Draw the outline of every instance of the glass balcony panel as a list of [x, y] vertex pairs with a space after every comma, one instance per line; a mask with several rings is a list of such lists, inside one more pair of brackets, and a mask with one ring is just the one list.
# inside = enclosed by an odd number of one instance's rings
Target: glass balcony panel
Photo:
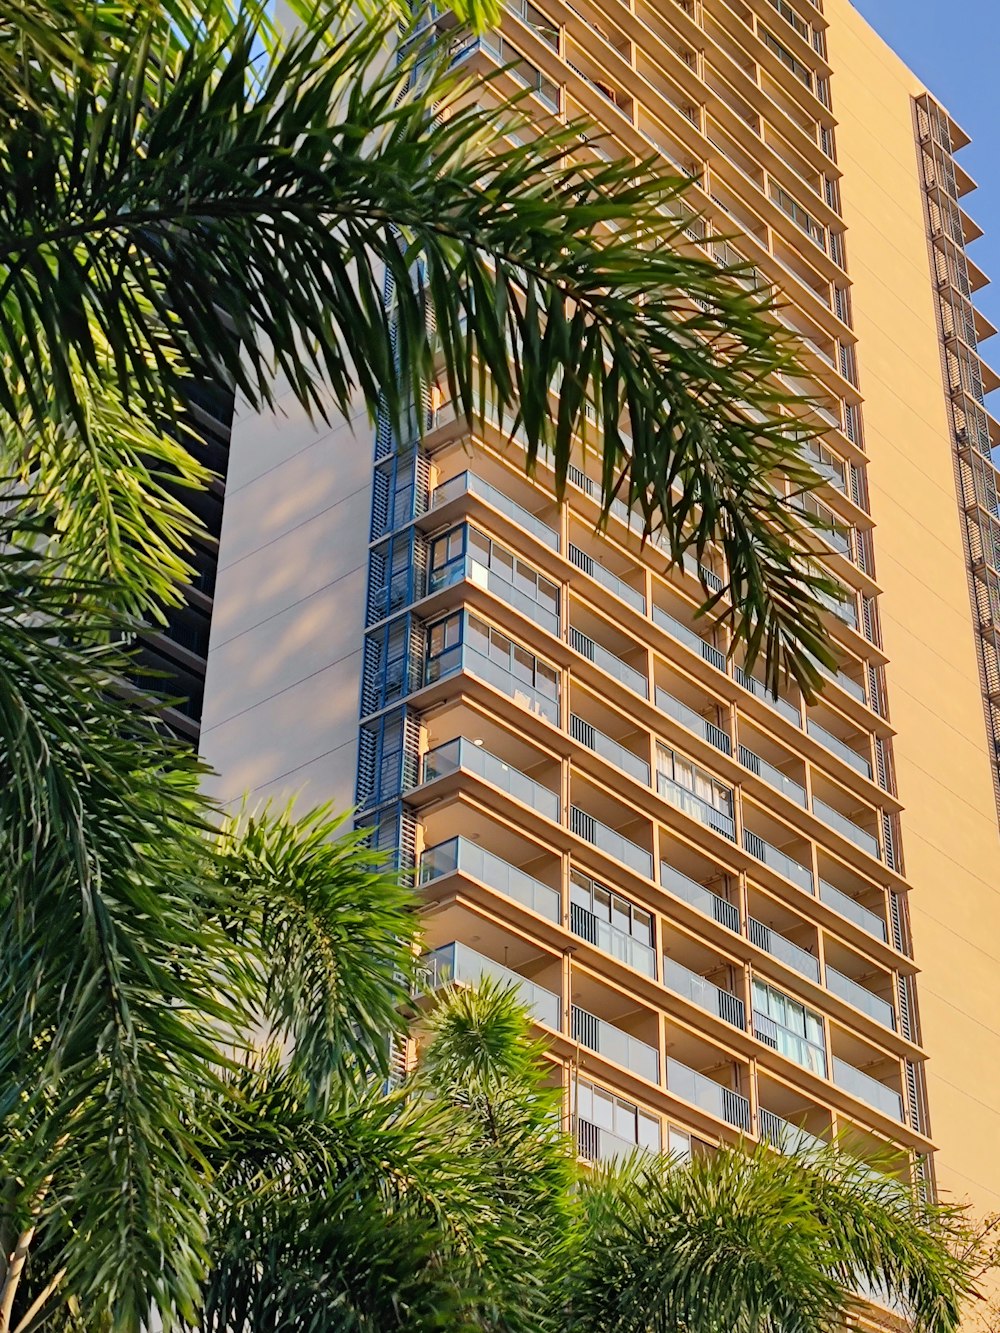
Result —
[[570, 731], [573, 738], [633, 777], [648, 786], [650, 781], [650, 765], [635, 754], [576, 715], [570, 715]]
[[570, 645], [578, 652], [634, 692], [644, 698], [648, 698], [649, 689], [646, 676], [629, 665], [616, 655], [582, 633], [574, 627], [570, 627]]
[[697, 633], [655, 605], [652, 611], [653, 621], [673, 638], [682, 643], [698, 655], [722, 672], [726, 672], [726, 663], [725, 654], [701, 638]]
[[433, 592], [464, 579], [484, 588], [550, 633], [558, 636], [560, 631], [560, 615], [549, 604], [502, 576], [498, 569], [487, 567], [470, 554], [463, 559], [455, 561], [432, 574], [428, 582], [429, 591]]
[[696, 1105], [737, 1128], [746, 1132], [750, 1132], [750, 1103], [741, 1094], [726, 1088], [669, 1056], [666, 1061], [667, 1087], [673, 1094], [690, 1103]]
[[616, 597], [625, 602], [644, 615], [646, 610], [646, 600], [644, 595], [633, 588], [582, 550], [571, 543], [568, 550], [570, 561]]
[[438, 679], [463, 668], [500, 690], [532, 712], [544, 717], [557, 726], [560, 720], [558, 699], [547, 696], [497, 661], [477, 651], [466, 644], [457, 650], [448, 670], [444, 663], [437, 672], [429, 673], [428, 680]]
[[753, 1015], [753, 1033], [761, 1042], [802, 1067], [826, 1078], [827, 1067], [825, 1050], [760, 1010], [755, 1009]]
[[822, 745], [870, 780], [872, 776], [872, 766], [870, 761], [811, 719], [807, 721], [807, 731]]
[[738, 1028], [745, 1029], [745, 1011], [743, 1001], [737, 996], [721, 988], [665, 955], [663, 962], [663, 984], [670, 990], [685, 997], [693, 1003]]
[[661, 772], [657, 776], [657, 786], [659, 794], [672, 805], [719, 833], [731, 841], [735, 841], [735, 822], [733, 818]]
[[877, 838], [861, 828], [854, 822], [814, 795], [813, 800], [813, 812], [826, 824], [840, 833], [875, 859], [882, 859]]
[[559, 550], [559, 534], [535, 515], [518, 504], [496, 487], [470, 471], [466, 471], [435, 488], [431, 498], [431, 507], [437, 507], [463, 494], [470, 493], [481, 498], [553, 549]]
[[818, 959], [803, 948], [779, 933], [750, 916], [747, 921], [747, 934], [752, 943], [790, 967], [818, 983], [820, 979], [820, 969]]
[[659, 1055], [655, 1048], [578, 1006], [572, 1006], [572, 1038], [585, 1047], [598, 1053], [654, 1083], [659, 1083]]
[[665, 861], [661, 861], [660, 874], [661, 885], [671, 893], [685, 901], [707, 916], [711, 917], [735, 933], [740, 933], [740, 920], [738, 908], [734, 905], [669, 865]]
[[579, 1117], [577, 1124], [577, 1143], [579, 1155], [589, 1161], [618, 1162], [626, 1159], [637, 1153], [648, 1154], [651, 1150], [644, 1145], [624, 1138], [603, 1127]]
[[797, 804], [805, 808], [807, 803], [805, 789], [747, 747], [739, 744], [739, 757], [740, 763]]
[[831, 992], [863, 1012], [888, 1029], [895, 1030], [895, 1017], [892, 1005], [857, 982], [828, 965], [826, 969], [826, 986]]
[[819, 898], [834, 910], [857, 925], [875, 938], [887, 941], [887, 929], [884, 919], [826, 881], [820, 880]]
[[856, 682], [841, 670], [833, 671], [829, 670], [817, 662], [817, 669], [830, 680], [863, 705], [867, 705], [867, 698], [864, 686]]
[[656, 972], [655, 951], [647, 944], [625, 931], [600, 918], [594, 913], [575, 902], [571, 904], [571, 928], [573, 933], [635, 970], [655, 979]]
[[823, 1140], [777, 1115], [763, 1107], [758, 1108], [759, 1137], [769, 1142], [781, 1152], [789, 1154], [798, 1154], [824, 1150], [827, 1146]]
[[427, 883], [443, 875], [459, 871], [516, 901], [554, 922], [559, 922], [561, 915], [561, 896], [558, 890], [544, 884], [468, 839], [458, 837], [424, 850], [420, 864], [420, 883]]
[[460, 769], [473, 773], [549, 818], [558, 822], [560, 815], [560, 800], [558, 794], [543, 786], [467, 738], [457, 738], [428, 752], [423, 760], [423, 781], [427, 782]]
[[561, 1002], [559, 996], [459, 942], [455, 942], [443, 946], [424, 955], [421, 961], [427, 981], [426, 988], [431, 991], [452, 983], [475, 985], [485, 977], [499, 985], [515, 989], [521, 1001], [538, 1021], [557, 1031], [561, 1028], [560, 1020]]
[[730, 737], [723, 729], [703, 717], [692, 708], [663, 689], [658, 686], [655, 692], [656, 706], [695, 734], [702, 736], [707, 742], [726, 754], [731, 754], [732, 750]]
[[903, 1105], [901, 1096], [890, 1088], [845, 1061], [834, 1057], [833, 1062], [833, 1080], [837, 1085], [884, 1114], [898, 1121], [903, 1122]]
[[797, 728], [801, 728], [801, 714], [798, 708], [779, 696], [775, 698], [769, 690], [762, 683], [739, 666], [734, 665], [734, 678], [743, 688], [763, 701], [787, 718]]
[[807, 892], [814, 893], [812, 870], [808, 868], [767, 842], [757, 834], [748, 829], [744, 829], [744, 848], [750, 855], [789, 879]]
[[571, 806], [571, 830], [613, 858], [625, 864], [647, 878], [652, 878], [653, 863], [651, 854], [644, 849], [578, 807]]

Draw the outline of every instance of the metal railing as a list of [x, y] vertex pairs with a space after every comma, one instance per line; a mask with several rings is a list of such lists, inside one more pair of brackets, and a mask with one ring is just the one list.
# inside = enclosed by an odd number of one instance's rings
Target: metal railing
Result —
[[458, 737], [425, 753], [422, 769], [423, 782], [428, 782], [461, 769], [473, 773], [549, 818], [558, 822], [560, 817], [560, 799], [558, 793], [552, 791], [467, 738]]
[[452, 983], [476, 984], [485, 977], [500, 985], [515, 989], [519, 997], [537, 1021], [557, 1031], [561, 1028], [561, 1002], [559, 996], [459, 942], [452, 942], [426, 954], [420, 960], [427, 990], [434, 990]]
[[825, 1049], [808, 1040], [804, 1036], [781, 1023], [776, 1022], [770, 1015], [755, 1009], [753, 1013], [753, 1032], [755, 1037], [771, 1049], [776, 1051], [800, 1066], [823, 1077], [827, 1077], [827, 1059]]
[[420, 863], [420, 884], [428, 883], [446, 874], [461, 872], [516, 901], [554, 922], [559, 922], [561, 915], [561, 895], [557, 890], [541, 882], [470, 840], [459, 836], [424, 850]]
[[814, 893], [813, 878], [811, 870], [769, 843], [757, 834], [748, 829], [744, 829], [743, 838], [745, 850], [756, 859], [789, 879], [810, 894]]
[[694, 631], [654, 604], [652, 611], [652, 617], [655, 624], [719, 670], [726, 673], [726, 661], [725, 654], [707, 642]]
[[514, 501], [495, 486], [470, 471], [465, 471], [436, 487], [431, 496], [431, 507], [437, 507], [463, 494], [469, 493], [479, 497], [553, 549], [559, 550], [559, 534], [541, 519]]
[[810, 718], [807, 722], [807, 730], [822, 746], [841, 759], [870, 780], [872, 776], [872, 766], [870, 761]]
[[711, 745], [728, 755], [732, 753], [731, 739], [726, 731], [702, 716], [693, 708], [658, 686], [655, 692], [656, 706], [695, 734], [700, 735]]
[[660, 884], [669, 892], [685, 901], [707, 916], [711, 917], [735, 933], [740, 933], [740, 915], [737, 907], [669, 865], [664, 861], [660, 862]]
[[570, 544], [568, 550], [569, 559], [578, 568], [619, 599], [625, 602], [644, 615], [646, 611], [646, 600], [644, 594], [637, 591], [577, 546]]
[[787, 718], [797, 728], [801, 728], [801, 715], [800, 710], [780, 696], [776, 697], [758, 680], [749, 674], [740, 666], [734, 665], [734, 678], [738, 684]]
[[683, 1064], [669, 1056], [666, 1062], [667, 1084], [668, 1090], [685, 1101], [697, 1106], [745, 1132], [749, 1132], [751, 1124], [750, 1104], [747, 1098]]
[[771, 786], [805, 809], [807, 804], [806, 791], [801, 785], [785, 775], [773, 765], [742, 744], [738, 748], [739, 761], [746, 768], [760, 777]]
[[571, 806], [570, 815], [571, 831], [606, 853], [647, 878], [652, 879], [653, 864], [652, 854], [577, 806]]
[[626, 663], [622, 659], [575, 628], [570, 627], [570, 645], [575, 650], [637, 694], [644, 698], [649, 698], [649, 689], [647, 677]]
[[763, 1107], [758, 1107], [759, 1138], [770, 1143], [782, 1153], [793, 1154], [807, 1153], [811, 1150], [822, 1150], [828, 1146], [823, 1140], [802, 1128], [795, 1125]]
[[892, 1005], [859, 983], [827, 965], [826, 970], [826, 986], [832, 993], [866, 1014], [884, 1027], [895, 1031], [895, 1013]]
[[901, 1096], [892, 1089], [843, 1060], [833, 1057], [833, 1081], [840, 1087], [863, 1101], [870, 1106], [893, 1119], [903, 1122], [903, 1104]]
[[650, 765], [618, 742], [609, 737], [575, 714], [570, 715], [570, 734], [574, 739], [638, 780], [648, 786], [650, 782]]
[[806, 950], [778, 932], [760, 922], [754, 918], [747, 917], [747, 935], [752, 943], [790, 967], [818, 983], [820, 979], [820, 968], [818, 959]]
[[839, 889], [821, 879], [819, 887], [820, 900], [844, 917], [852, 921], [867, 933], [883, 941], [888, 941], [887, 927], [884, 919], [861, 904]]
[[659, 1083], [659, 1053], [654, 1047], [574, 1004], [571, 1010], [571, 1030], [573, 1039], [587, 1048], [628, 1069], [653, 1083]]
[[699, 974], [685, 967], [671, 958], [663, 956], [663, 983], [666, 988], [685, 997], [693, 1003], [740, 1029], [745, 1030], [745, 1008], [742, 1000], [737, 996], [717, 986]]
[[574, 934], [594, 945], [603, 952], [623, 962], [628, 966], [654, 979], [656, 975], [656, 955], [654, 949], [647, 944], [601, 918], [576, 902], [571, 903], [570, 920], [571, 929]]
[[813, 813], [825, 823], [876, 859], [881, 859], [881, 853], [877, 837], [867, 832], [853, 821], [820, 799], [814, 796], [812, 801]]
[[657, 774], [657, 785], [658, 793], [671, 804], [731, 841], [735, 841], [735, 821], [732, 817], [661, 772]]
[[637, 1153], [648, 1154], [650, 1150], [645, 1146], [624, 1138], [603, 1127], [578, 1117], [577, 1122], [577, 1149], [579, 1156], [588, 1161], [612, 1162], [625, 1159]]

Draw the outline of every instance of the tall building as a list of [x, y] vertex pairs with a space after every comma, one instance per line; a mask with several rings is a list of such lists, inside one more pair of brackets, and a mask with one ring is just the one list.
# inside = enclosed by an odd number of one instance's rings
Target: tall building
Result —
[[725, 261], [744, 260], [785, 302], [778, 318], [801, 336], [807, 378], [791, 386], [815, 397], [817, 512], [833, 521], [828, 562], [848, 597], [828, 615], [841, 666], [811, 706], [791, 687], [775, 700], [693, 613], [722, 568], [672, 570], [656, 543], [643, 546], [620, 503], [600, 536], [594, 470], [581, 452], [561, 506], [544, 465], [529, 482], [518, 447], [491, 424], [471, 436], [442, 409], [433, 411], [422, 445], [356, 419], [316, 430], [289, 400], [287, 416], [238, 415], [234, 423], [202, 730], [220, 796], [357, 804], [378, 845], [418, 865], [432, 978], [513, 977], [546, 1034], [582, 1156], [602, 1160], [638, 1145], [686, 1151], [749, 1134], [782, 1146], [846, 1132], [860, 1155], [895, 1144], [915, 1177], [984, 1211], [1000, 1208], [1000, 853], [998, 834], [1000, 519], [991, 447], [1000, 429], [982, 403], [997, 381], [977, 349], [994, 331], [970, 299], [986, 280], [964, 247], [980, 233], [965, 210], [964, 132], [846, 0], [513, 0], [495, 34], [454, 44], [469, 74], [509, 67], [500, 86], [532, 89], [539, 114], [597, 121], [605, 153], [662, 154], [665, 168], [695, 177], [685, 243]]

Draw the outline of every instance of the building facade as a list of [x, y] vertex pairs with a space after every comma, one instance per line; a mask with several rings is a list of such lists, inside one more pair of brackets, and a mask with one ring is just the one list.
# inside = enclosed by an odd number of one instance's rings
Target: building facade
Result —
[[364, 415], [317, 430], [289, 400], [285, 415], [235, 415], [201, 734], [219, 797], [355, 803], [378, 845], [418, 868], [432, 983], [490, 975], [515, 981], [545, 1034], [582, 1157], [602, 1160], [638, 1146], [687, 1152], [748, 1134], [781, 1146], [847, 1133], [860, 1156], [895, 1145], [913, 1177], [987, 1211], [1000, 1208], [1000, 854], [997, 807], [1000, 520], [986, 393], [998, 382], [977, 351], [993, 330], [969, 299], [985, 279], [964, 248], [979, 232], [965, 211], [964, 132], [844, 0], [513, 0], [496, 34], [455, 43], [454, 56], [472, 74], [507, 66], [506, 87], [532, 89], [540, 114], [599, 123], [604, 153], [662, 154], [665, 168], [694, 178], [685, 244], [751, 271], [781, 294], [780, 320], [797, 334], [821, 438], [811, 448], [824, 484], [814, 503], [831, 522], [828, 564], [848, 596], [828, 617], [841, 665], [813, 705], [788, 687], [774, 700], [694, 610], [722, 568], [674, 570], [655, 543], [643, 545], [621, 504], [598, 536], [597, 472], [581, 451], [562, 505], [544, 466], [528, 481], [517, 442], [489, 423], [473, 434], [430, 400], [424, 438], [396, 439]]

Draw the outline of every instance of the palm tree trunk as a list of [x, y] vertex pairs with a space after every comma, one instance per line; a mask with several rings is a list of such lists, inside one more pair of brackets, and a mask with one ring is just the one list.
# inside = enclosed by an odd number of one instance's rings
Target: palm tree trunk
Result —
[[29, 1249], [35, 1233], [35, 1225], [33, 1224], [20, 1233], [13, 1250], [6, 1258], [7, 1266], [0, 1292], [0, 1333], [9, 1333], [14, 1301], [20, 1280], [28, 1255]]

